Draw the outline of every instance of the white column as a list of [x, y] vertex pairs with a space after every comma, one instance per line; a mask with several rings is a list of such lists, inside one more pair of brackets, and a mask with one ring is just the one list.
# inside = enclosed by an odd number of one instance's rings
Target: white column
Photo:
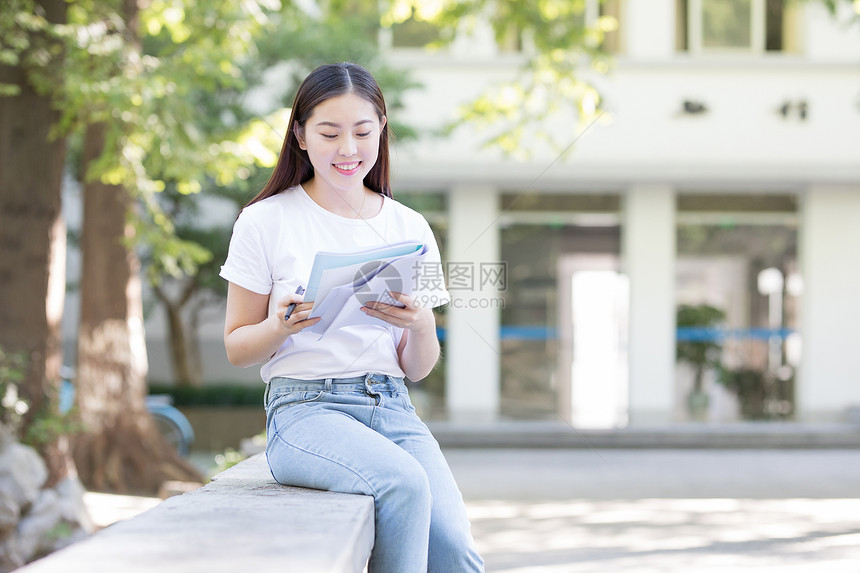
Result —
[[676, 255], [675, 196], [672, 187], [664, 185], [634, 185], [629, 189], [625, 198], [622, 232], [622, 270], [628, 275], [630, 292], [628, 353], [629, 365], [629, 417], [631, 425], [671, 422], [674, 416], [675, 311], [675, 261]]
[[675, 0], [628, 0], [624, 3], [625, 9], [621, 25], [624, 34], [626, 57], [637, 60], [661, 60], [673, 57], [675, 50], [675, 18]]
[[498, 220], [498, 195], [495, 188], [482, 186], [462, 186], [452, 188], [449, 197], [449, 221], [447, 255], [448, 286], [452, 299], [447, 311], [445, 360], [446, 374], [446, 404], [449, 418], [456, 421], [490, 421], [498, 417], [501, 355], [499, 336], [500, 314], [498, 285], [491, 280], [482, 280], [481, 272], [500, 262], [500, 244]]
[[858, 361], [860, 342], [856, 327], [860, 322], [860, 266], [857, 262], [857, 253], [860, 242], [860, 186], [817, 185], [808, 189], [803, 199], [799, 251], [804, 287], [802, 295], [800, 327], [802, 340], [802, 353], [796, 390], [798, 418], [805, 421], [840, 421], [848, 407], [860, 407], [860, 367]]

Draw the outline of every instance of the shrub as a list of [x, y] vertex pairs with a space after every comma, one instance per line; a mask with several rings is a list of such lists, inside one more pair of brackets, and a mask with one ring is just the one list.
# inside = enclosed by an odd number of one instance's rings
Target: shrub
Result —
[[172, 397], [174, 406], [219, 406], [223, 407], [246, 406], [256, 406], [262, 408], [265, 388], [262, 384], [247, 385], [239, 384], [229, 384], [207, 385], [196, 387], [158, 384], [149, 386], [149, 394], [168, 395]]

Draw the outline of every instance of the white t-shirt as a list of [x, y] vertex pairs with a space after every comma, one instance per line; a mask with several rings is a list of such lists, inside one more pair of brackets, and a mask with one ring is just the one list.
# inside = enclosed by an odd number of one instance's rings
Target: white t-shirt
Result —
[[[436, 307], [449, 301], [442, 274], [439, 250], [429, 225], [422, 215], [392, 199], [384, 197], [382, 208], [376, 216], [366, 219], [350, 219], [329, 212], [312, 200], [300, 185], [246, 207], [235, 223], [227, 257], [220, 273], [221, 277], [250, 291], [269, 296], [269, 314], [275, 313], [278, 300], [295, 291], [299, 285], [306, 286], [317, 251], [348, 252], [411, 240], [423, 242], [429, 247], [426, 261], [422, 266], [428, 276], [415, 278], [421, 298]], [[289, 336], [283, 345], [260, 369], [264, 381], [283, 376], [306, 380], [358, 376], [370, 372], [404, 377], [395, 351], [404, 331], [381, 321], [372, 321], [379, 324], [364, 324], [344, 327], [326, 333], [325, 337], [305, 331]]]

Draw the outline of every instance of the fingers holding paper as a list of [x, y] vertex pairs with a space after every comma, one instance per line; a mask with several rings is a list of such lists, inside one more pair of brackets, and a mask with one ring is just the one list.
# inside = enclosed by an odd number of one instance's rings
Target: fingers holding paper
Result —
[[368, 302], [361, 309], [365, 314], [377, 318], [397, 327], [412, 330], [424, 328], [435, 328], [435, 321], [431, 309], [422, 307], [411, 296], [401, 293], [390, 292], [391, 298], [406, 306], [402, 307], [381, 302]]
[[302, 297], [296, 294], [290, 294], [279, 300], [276, 313], [281, 324], [292, 334], [296, 333], [304, 329], [317, 323], [320, 319], [320, 317], [308, 319], [314, 302], [302, 302]]

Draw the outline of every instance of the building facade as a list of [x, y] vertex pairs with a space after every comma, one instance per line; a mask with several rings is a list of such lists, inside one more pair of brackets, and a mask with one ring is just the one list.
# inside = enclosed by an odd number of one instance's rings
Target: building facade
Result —
[[[481, 145], [489, 134], [465, 123], [446, 136], [432, 136], [394, 146], [392, 163], [395, 197], [423, 211], [437, 233], [453, 300], [438, 316], [444, 354], [441, 366], [416, 394], [428, 416], [458, 420], [559, 419], [580, 427], [615, 427], [692, 420], [731, 421], [751, 416], [802, 421], [840, 421], [860, 405], [860, 372], [855, 361], [860, 343], [860, 267], [853, 259], [860, 243], [860, 24], [848, 25], [851, 9], [835, 18], [817, 3], [784, 5], [770, 0], [622, 0], [608, 3], [588, 2], [585, 17], [615, 16], [619, 28], [607, 39], [614, 63], [605, 73], [583, 72], [602, 99], [602, 111], [583, 120], [563, 111], [542, 126], [568, 153], [533, 140], [528, 158], [513, 158]], [[410, 34], [383, 33], [388, 63], [409, 71], [424, 87], [408, 92], [401, 120], [431, 134], [456, 118], [456, 110], [496, 83], [514, 78], [526, 55], [496, 43], [491, 32], [478, 28], [442, 51], [424, 51]], [[205, 334], [208, 379], [256, 379], [256, 371], [237, 371], [224, 360], [218, 324]], [[721, 319], [703, 327], [679, 323], [681, 305], [696, 311], [716, 309]], [[706, 364], [677, 359], [698, 342], [712, 345]], [[157, 344], [149, 344], [153, 377], [163, 368]], [[689, 395], [697, 386], [708, 399], [696, 409]], [[154, 339], [163, 331], [156, 318], [146, 332]]]
[[[443, 239], [453, 302], [444, 312], [445, 370], [444, 412], [450, 418], [563, 417], [576, 426], [599, 427], [670, 422], [695, 418], [687, 403], [695, 368], [677, 360], [677, 345], [697, 341], [702, 332], [676, 325], [679, 305], [709, 305], [724, 312], [718, 331], [703, 335], [717, 345], [724, 376], [756, 372], [768, 395], [763, 414], [770, 418], [812, 421], [839, 420], [860, 403], [860, 377], [853, 361], [858, 340], [851, 327], [860, 317], [860, 274], [852, 260], [860, 234], [860, 28], [846, 25], [850, 9], [836, 19], [815, 3], [785, 7], [768, 1], [722, 2], [663, 0], [630, 0], [602, 5], [619, 23], [613, 41], [614, 67], [606, 74], [585, 73], [603, 98], [605, 113], [590, 124], [560, 115], [547, 127], [562, 144], [576, 141], [566, 157], [539, 145], [529, 160], [516, 160], [479, 146], [484, 135], [468, 125], [447, 136], [396, 149], [394, 168], [396, 193], [432, 196], [442, 210], [432, 214]], [[489, 86], [513, 76], [523, 56], [500, 49], [489, 34], [479, 32], [439, 54], [393, 46], [390, 61], [412, 71], [425, 87], [410, 94], [406, 121], [431, 130], [451, 120], [453, 111]], [[733, 420], [744, 414], [732, 385], [719, 383], [717, 368], [707, 368], [701, 381], [709, 397], [705, 420]], [[503, 285], [481, 272], [494, 263], [507, 265]], [[729, 19], [718, 8], [732, 8]]]

